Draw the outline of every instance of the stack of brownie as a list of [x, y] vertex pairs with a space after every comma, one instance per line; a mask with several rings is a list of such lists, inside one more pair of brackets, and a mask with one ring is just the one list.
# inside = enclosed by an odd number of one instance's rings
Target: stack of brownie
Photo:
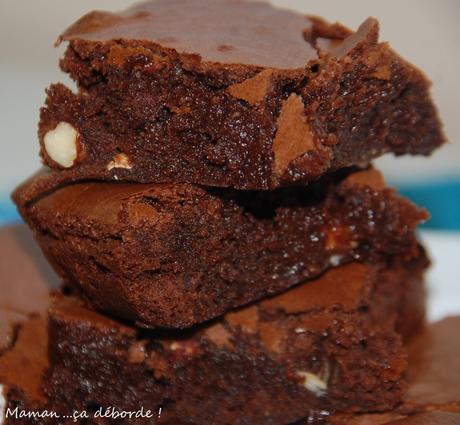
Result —
[[[80, 19], [58, 39], [69, 43], [60, 65], [79, 85], [76, 93], [61, 84], [51, 85], [39, 125], [41, 155], [48, 168], [16, 190], [14, 199], [48, 259], [65, 284], [62, 292], [53, 296], [48, 315], [49, 364], [41, 382], [44, 398], [29, 402], [65, 414], [73, 410], [93, 412], [111, 407], [123, 412], [155, 411], [155, 418], [91, 419], [80, 423], [129, 423], [286, 425], [306, 418], [309, 423], [325, 423], [337, 415], [392, 410], [404, 397], [407, 360], [403, 343], [422, 327], [424, 316], [423, 274], [429, 262], [414, 233], [418, 224], [427, 219], [427, 213], [385, 186], [382, 176], [369, 162], [384, 153], [428, 155], [445, 141], [425, 76], [378, 39], [378, 22], [368, 18], [355, 33], [337, 24], [256, 3], [233, 0], [152, 0], [120, 13], [93, 12]], [[20, 397], [11, 397], [10, 405], [25, 403]]]

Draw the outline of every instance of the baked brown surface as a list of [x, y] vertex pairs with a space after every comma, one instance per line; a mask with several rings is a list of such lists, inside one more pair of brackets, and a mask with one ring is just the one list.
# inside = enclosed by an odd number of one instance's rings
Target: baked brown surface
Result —
[[[62, 84], [51, 85], [41, 116], [39, 132], [42, 156], [46, 164], [55, 169], [69, 168], [69, 178], [91, 178], [145, 182], [182, 182], [243, 189], [266, 189], [313, 181], [325, 173], [347, 166], [368, 162], [384, 153], [427, 155], [444, 142], [441, 126], [429, 94], [429, 83], [423, 74], [378, 40], [379, 27], [376, 19], [368, 19], [355, 33], [340, 25], [274, 8], [267, 4], [229, 0], [157, 0], [141, 4], [120, 14], [93, 11], [71, 26], [59, 39], [70, 42], [60, 66], [78, 83], [79, 91], [74, 93]], [[60, 154], [61, 138], [65, 138], [67, 153], [64, 161]], [[62, 122], [73, 130], [60, 133]]]
[[315, 49], [304, 40], [303, 32], [312, 27], [311, 21], [306, 17], [287, 10], [277, 9], [257, 2], [195, 0], [192, 6], [187, 0], [159, 0], [137, 4], [126, 11], [116, 14], [98, 11], [92, 12], [82, 18], [64, 32], [60, 39], [65, 40], [79, 39], [98, 42], [123, 39], [132, 40], [146, 40], [181, 53], [198, 56], [203, 62], [220, 64], [275, 68], [279, 69], [302, 68], [308, 61], [318, 57]]
[[148, 332], [133, 328], [88, 309], [77, 298], [57, 296], [49, 311], [49, 349], [51, 369], [43, 386], [54, 410], [65, 415], [69, 408], [90, 411], [99, 407], [116, 406], [118, 410], [136, 411], [142, 407], [158, 411], [162, 406], [162, 419], [168, 423], [183, 422], [193, 424], [285, 424], [309, 415], [313, 423], [321, 423], [331, 410], [382, 410], [394, 407], [403, 396], [402, 374], [407, 364], [399, 335], [394, 331], [395, 323], [413, 319], [402, 315], [412, 309], [412, 300], [401, 296], [401, 288], [408, 292], [423, 291], [420, 275], [427, 262], [421, 258], [412, 264], [370, 265], [354, 263], [334, 269], [317, 280], [307, 282], [278, 296], [227, 314], [223, 318], [187, 331]]
[[354, 260], [378, 261], [389, 256], [398, 256], [409, 259], [417, 255], [419, 250], [415, 234], [416, 225], [427, 217], [426, 213], [385, 186], [381, 176], [375, 169], [331, 176], [307, 188], [289, 189], [272, 192], [244, 192], [209, 189], [186, 184], [116, 184], [88, 182], [61, 187], [55, 180], [63, 177], [58, 173], [35, 177], [16, 191], [14, 198], [24, 218], [34, 231], [38, 241], [51, 263], [66, 283], [79, 290], [92, 305], [108, 313], [148, 327], [187, 327], [221, 315], [226, 311], [288, 288], [308, 278], [316, 277], [327, 269]]

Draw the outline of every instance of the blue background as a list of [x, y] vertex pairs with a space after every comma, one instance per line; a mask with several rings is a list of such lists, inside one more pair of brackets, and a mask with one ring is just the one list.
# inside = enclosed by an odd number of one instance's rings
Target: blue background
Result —
[[[397, 184], [395, 185], [401, 193], [409, 198], [418, 205], [427, 209], [431, 213], [431, 218], [423, 227], [428, 228], [446, 230], [460, 230], [460, 179], [446, 179], [445, 181], [425, 182], [422, 184]], [[19, 222], [20, 218], [13, 203], [11, 201], [8, 194], [5, 194], [0, 201], [0, 225], [13, 224]]]

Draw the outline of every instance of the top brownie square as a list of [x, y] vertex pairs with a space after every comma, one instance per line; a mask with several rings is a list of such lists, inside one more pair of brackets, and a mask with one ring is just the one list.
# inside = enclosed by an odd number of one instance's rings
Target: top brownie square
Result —
[[427, 155], [444, 142], [441, 126], [429, 94], [429, 83], [423, 74], [396, 54], [386, 43], [378, 43], [378, 21], [368, 18], [355, 33], [342, 26], [259, 3], [227, 0], [155, 0], [138, 5], [122, 13], [92, 12], [82, 18], [63, 33], [59, 40], [70, 42], [60, 66], [79, 84], [76, 94], [62, 84], [52, 85], [42, 112], [39, 130], [42, 158], [51, 168], [68, 169], [69, 179], [90, 178], [144, 182], [182, 182], [241, 189], [268, 189], [313, 181], [325, 173], [347, 166], [366, 163], [385, 153]]

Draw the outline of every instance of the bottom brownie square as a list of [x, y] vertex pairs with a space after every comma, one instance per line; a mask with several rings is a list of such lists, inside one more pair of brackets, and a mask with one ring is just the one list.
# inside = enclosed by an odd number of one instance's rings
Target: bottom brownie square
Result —
[[[407, 362], [400, 335], [395, 329], [400, 329], [406, 334], [413, 332], [423, 321], [423, 291], [422, 276], [427, 263], [425, 256], [408, 264], [367, 264], [353, 263], [331, 270], [318, 279], [309, 281], [282, 294], [229, 313], [219, 319], [186, 331], [139, 330], [88, 309], [78, 298], [61, 295], [56, 296], [49, 311], [48, 326], [49, 368], [41, 387], [50, 402], [40, 404], [62, 415], [61, 420], [35, 423], [65, 423], [63, 417], [76, 410], [89, 412], [90, 419], [79, 423], [119, 424], [287, 424], [308, 416], [311, 423], [320, 423], [335, 411], [347, 412], [390, 410], [401, 401], [406, 387], [402, 378]], [[111, 407], [126, 412], [152, 411], [154, 418], [116, 420], [104, 418], [94, 419], [94, 413]], [[6, 359], [0, 358], [0, 376]], [[12, 400], [22, 400], [13, 392]], [[15, 357], [13, 348], [8, 355]]]

